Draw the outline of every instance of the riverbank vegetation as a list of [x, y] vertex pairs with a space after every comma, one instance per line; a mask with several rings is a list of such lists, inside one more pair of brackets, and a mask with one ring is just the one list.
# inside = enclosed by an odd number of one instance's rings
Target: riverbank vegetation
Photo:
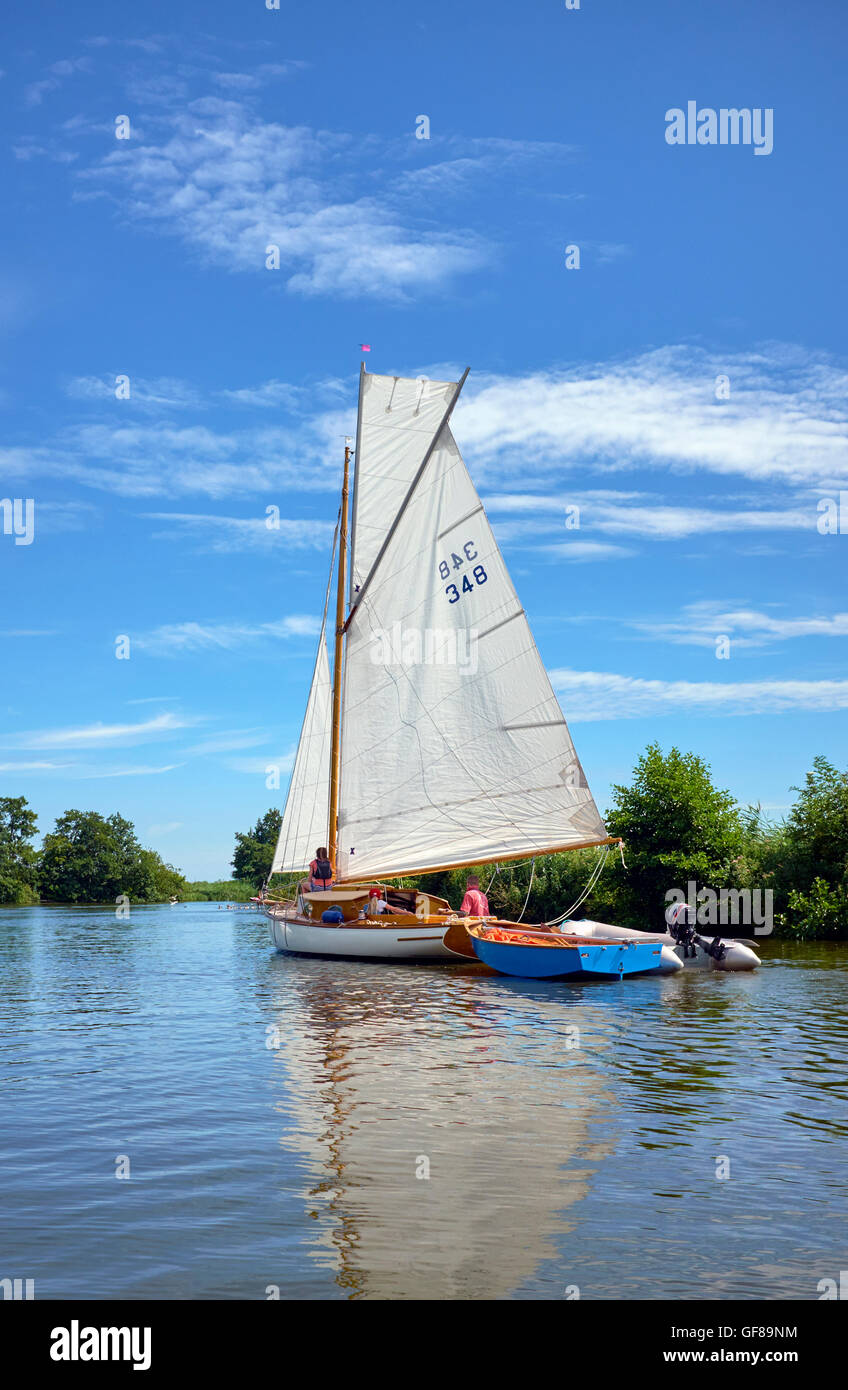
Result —
[[243, 880], [230, 879], [214, 881], [197, 881], [187, 883], [180, 895], [182, 901], [248, 902], [254, 896], [256, 891], [252, 884]]
[[[848, 773], [840, 772], [825, 758], [818, 756], [785, 820], [770, 820], [759, 807], [739, 807], [728, 793], [714, 788], [708, 767], [700, 757], [673, 749], [666, 755], [654, 744], [638, 760], [630, 786], [614, 786], [612, 804], [605, 817], [609, 833], [624, 840], [623, 858], [612, 846], [604, 873], [575, 915], [643, 929], [663, 930], [667, 894], [675, 890], [681, 898], [695, 897], [696, 908], [704, 904], [700, 928], [708, 934], [722, 926], [710, 923], [703, 890], [739, 903], [736, 922], [724, 927], [724, 935], [751, 936], [764, 915], [778, 938], [848, 940]], [[477, 871], [494, 913], [513, 919], [524, 910], [523, 921], [545, 921], [569, 909], [581, 895], [602, 851], [590, 848], [512, 864], [479, 866]], [[458, 903], [471, 869], [431, 875], [415, 880], [416, 886]], [[745, 906], [753, 902], [755, 916], [746, 922]]]
[[[714, 787], [708, 765], [696, 755], [650, 745], [638, 761], [629, 785], [616, 785], [605, 818], [609, 833], [624, 840], [623, 856], [612, 846], [602, 875], [575, 915], [648, 930], [663, 930], [667, 894], [674, 891], [682, 898], [694, 896], [696, 909], [702, 909], [701, 929], [708, 933], [724, 928], [724, 935], [752, 936], [756, 926], [771, 925], [773, 936], [798, 939], [848, 939], [848, 773], [841, 772], [824, 757], [817, 757], [786, 819], [770, 820], [759, 807], [740, 807], [729, 793]], [[500, 865], [488, 864], [394, 881], [400, 886], [413, 887], [447, 899], [456, 906], [461, 902], [468, 874], [477, 873], [493, 914], [530, 923], [549, 920], [577, 904], [603, 851], [585, 849]], [[728, 896], [728, 924], [708, 920], [709, 906], [696, 896], [708, 888], [720, 904], [722, 892]], [[301, 875], [276, 877], [274, 890], [290, 893]]]
[[[725, 935], [750, 935], [765, 912], [778, 938], [848, 940], [848, 777], [823, 756], [817, 757], [785, 820], [772, 820], [758, 807], [740, 807], [728, 792], [714, 787], [708, 765], [696, 755], [673, 748], [666, 754], [655, 743], [638, 760], [629, 785], [615, 785], [605, 819], [610, 834], [624, 839], [624, 860], [612, 846], [605, 869], [576, 915], [647, 929], [661, 929], [668, 893], [676, 891], [682, 898], [704, 890], [757, 899], [758, 916], [751, 922], [738, 918], [725, 928]], [[281, 822], [280, 811], [271, 807], [247, 833], [236, 833], [232, 880], [188, 883], [178, 870], [141, 845], [131, 824], [120, 816], [73, 810], [66, 812], [36, 850], [37, 819], [24, 798], [0, 798], [0, 904], [22, 905], [38, 902], [107, 903], [124, 893], [132, 902], [153, 903], [170, 899], [247, 901], [267, 879]], [[548, 920], [573, 906], [582, 893], [603, 851], [588, 849], [500, 865], [480, 865], [477, 871], [495, 914], [528, 922]], [[445, 898], [458, 907], [469, 871], [463, 869], [395, 881]], [[274, 877], [272, 892], [291, 893], [301, 874]], [[714, 924], [701, 920], [706, 932]]]

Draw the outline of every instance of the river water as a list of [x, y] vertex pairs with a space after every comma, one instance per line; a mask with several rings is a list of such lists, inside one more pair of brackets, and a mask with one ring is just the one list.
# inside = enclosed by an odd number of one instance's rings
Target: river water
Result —
[[274, 955], [262, 916], [201, 904], [134, 908], [124, 922], [110, 909], [0, 909], [0, 1278], [34, 1279], [35, 1298], [350, 1298], [817, 1299], [817, 1284], [848, 1268], [846, 1129], [848, 945], [766, 943], [760, 970], [750, 976], [703, 972], [577, 984], [510, 981], [473, 966], [381, 966]]

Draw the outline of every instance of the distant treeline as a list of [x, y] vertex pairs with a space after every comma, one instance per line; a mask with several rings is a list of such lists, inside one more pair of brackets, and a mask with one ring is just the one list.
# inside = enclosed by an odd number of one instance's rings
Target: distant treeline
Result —
[[[637, 762], [630, 785], [616, 785], [605, 819], [610, 834], [625, 840], [624, 865], [613, 848], [605, 870], [576, 915], [647, 929], [659, 929], [670, 891], [686, 896], [691, 889], [758, 895], [758, 912], [767, 911], [776, 935], [804, 939], [848, 939], [848, 774], [818, 756], [785, 820], [769, 820], [758, 807], [740, 807], [729, 793], [714, 787], [708, 766], [697, 755], [651, 745]], [[141, 847], [132, 825], [121, 817], [73, 810], [60, 817], [38, 852], [31, 843], [36, 834], [36, 817], [23, 798], [0, 798], [0, 904], [23, 904], [37, 902], [106, 903], [125, 893], [133, 902], [212, 900], [247, 901], [268, 878], [281, 822], [280, 812], [272, 807], [247, 833], [236, 833], [232, 880], [192, 883], [152, 850]], [[549, 920], [572, 906], [581, 894], [597, 862], [598, 850], [588, 849], [476, 869], [495, 914], [528, 922]], [[394, 880], [459, 904], [469, 869]], [[291, 893], [302, 874], [275, 876], [271, 891]], [[752, 935], [754, 923], [742, 919], [724, 934]]]
[[255, 895], [256, 890], [250, 882], [230, 879], [212, 882], [202, 881], [188, 882], [180, 896], [183, 901], [210, 901], [247, 902]]
[[98, 813], [70, 810], [57, 819], [54, 830], [45, 836], [40, 851], [30, 843], [37, 833], [37, 818], [24, 798], [0, 798], [0, 904], [24, 905], [41, 901], [68, 903], [112, 903], [122, 894], [138, 904], [165, 901], [174, 895], [181, 896], [186, 884], [184, 877], [154, 851], [141, 846], [132, 824], [117, 814], [105, 817]]

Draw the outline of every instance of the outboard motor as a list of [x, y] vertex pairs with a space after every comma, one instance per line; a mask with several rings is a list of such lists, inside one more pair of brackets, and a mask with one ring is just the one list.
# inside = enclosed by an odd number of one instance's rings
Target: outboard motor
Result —
[[702, 938], [695, 929], [695, 913], [686, 902], [675, 904], [666, 912], [666, 920], [669, 933], [678, 945], [682, 947], [683, 958], [694, 958], [696, 954], [696, 946], [700, 946], [705, 953], [717, 962], [724, 960], [726, 953], [726, 948], [718, 935], [708, 941]]

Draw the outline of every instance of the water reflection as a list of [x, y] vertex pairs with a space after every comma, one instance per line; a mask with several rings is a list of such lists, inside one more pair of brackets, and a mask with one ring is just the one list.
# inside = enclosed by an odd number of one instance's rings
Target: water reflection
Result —
[[282, 1044], [278, 1055], [280, 1108], [290, 1118], [281, 1142], [306, 1160], [309, 1176], [303, 1199], [314, 1226], [312, 1258], [331, 1262], [339, 1289], [357, 1298], [493, 1298], [510, 1293], [556, 1252], [555, 1236], [569, 1229], [564, 1214], [585, 1196], [588, 1180], [607, 1148], [593, 1133], [593, 1123], [613, 1106], [590, 1051], [574, 1045], [576, 1028], [582, 1037], [597, 1030], [597, 1011], [590, 1003], [576, 1002], [566, 1011], [546, 987], [489, 980], [474, 971], [382, 969], [277, 958], [272, 996]]
[[[385, 967], [278, 957], [270, 951], [264, 919], [196, 906], [135, 909], [124, 923], [109, 908], [0, 911], [0, 1217], [7, 1272], [37, 1279], [36, 1298], [264, 1298], [271, 1284], [286, 1298], [559, 1297], [574, 1282], [586, 1298], [816, 1298], [818, 1280], [845, 1268], [848, 946], [765, 943], [762, 969], [750, 976], [705, 973], [570, 985], [503, 980], [469, 969]], [[115, 1181], [115, 1155], [132, 1156], [132, 1182]], [[266, 1047], [266, 1028], [279, 1025], [280, 1051]], [[720, 1155], [729, 1158], [729, 1180], [716, 1180]]]

